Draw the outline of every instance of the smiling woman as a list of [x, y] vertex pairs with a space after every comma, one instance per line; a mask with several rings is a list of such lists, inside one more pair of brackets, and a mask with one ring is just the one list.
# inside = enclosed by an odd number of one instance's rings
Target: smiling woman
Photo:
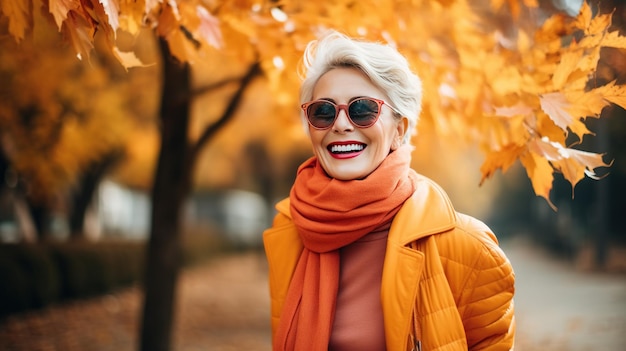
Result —
[[410, 169], [412, 146], [408, 143], [418, 121], [422, 95], [420, 79], [412, 72], [403, 56], [391, 46], [356, 40], [333, 31], [309, 44], [303, 60], [307, 74], [301, 86], [302, 117], [315, 155], [300, 166], [289, 197], [275, 205], [278, 211], [272, 227], [264, 232], [264, 243], [269, 265], [273, 340], [273, 350], [422, 350], [503, 350], [512, 348], [515, 330], [513, 311], [514, 276], [511, 265], [490, 229], [478, 220], [455, 211], [444, 191], [436, 183]]

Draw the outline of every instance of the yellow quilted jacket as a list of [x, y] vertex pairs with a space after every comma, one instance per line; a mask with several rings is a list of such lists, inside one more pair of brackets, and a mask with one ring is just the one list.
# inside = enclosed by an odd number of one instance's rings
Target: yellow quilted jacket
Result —
[[[421, 337], [423, 351], [492, 350], [509, 350], [513, 348], [515, 329], [513, 301], [514, 289], [514, 274], [511, 264], [498, 246], [496, 237], [485, 224], [469, 216], [455, 212], [447, 196], [441, 188], [428, 178], [420, 176], [417, 189], [412, 197], [407, 200], [394, 219], [390, 228], [383, 271], [381, 294], [387, 347], [388, 351], [411, 350], [414, 331], [412, 313], [415, 309]], [[290, 217], [289, 200], [285, 199], [277, 204], [278, 213], [271, 228], [264, 232], [264, 243], [269, 266], [272, 329], [275, 333], [290, 281], [303, 246]]]

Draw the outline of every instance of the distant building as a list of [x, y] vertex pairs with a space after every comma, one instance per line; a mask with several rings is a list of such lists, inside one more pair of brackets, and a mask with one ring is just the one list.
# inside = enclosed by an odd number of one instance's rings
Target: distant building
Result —
[[212, 226], [217, 228], [235, 244], [247, 246], [259, 246], [262, 242], [262, 233], [269, 225], [269, 207], [261, 195], [249, 191], [225, 189], [217, 191], [205, 192], [198, 192], [193, 194], [186, 208], [186, 219], [190, 225], [203, 226]]
[[[262, 231], [269, 226], [269, 208], [261, 195], [255, 193], [241, 190], [223, 189], [224, 190], [196, 192], [188, 199], [183, 210], [183, 218], [185, 226], [198, 229], [207, 228], [224, 235], [235, 244], [246, 246], [259, 246], [262, 241]], [[119, 235], [127, 238], [140, 239], [147, 238], [150, 227], [151, 203], [149, 195], [145, 192], [129, 188], [111, 181], [105, 181], [101, 184], [97, 197], [96, 215], [93, 223], [100, 227], [95, 231], [108, 235]]]
[[141, 239], [147, 238], [149, 231], [151, 204], [150, 197], [146, 192], [129, 188], [109, 180], [105, 180], [100, 185], [98, 193], [96, 197], [95, 216], [94, 220], [89, 222], [95, 227], [99, 227], [95, 231], [103, 233], [105, 235], [118, 235], [126, 238]]

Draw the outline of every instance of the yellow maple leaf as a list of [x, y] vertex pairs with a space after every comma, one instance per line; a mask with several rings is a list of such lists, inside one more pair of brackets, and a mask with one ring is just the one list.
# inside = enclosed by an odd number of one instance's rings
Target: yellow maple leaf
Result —
[[583, 1], [581, 8], [573, 24], [576, 28], [583, 30], [586, 30], [589, 26], [591, 22], [592, 16], [592, 11], [587, 1]]
[[115, 33], [119, 27], [119, 4], [117, 0], [98, 0], [102, 6], [106, 15], [108, 25], [112, 28]]
[[586, 55], [584, 55], [578, 63], [577, 68], [584, 72], [588, 74], [592, 74], [596, 70], [598, 62], [600, 58], [601, 46], [599, 45], [587, 51]]
[[599, 94], [606, 100], [618, 105], [626, 110], [626, 86], [622, 85], [615, 85], [616, 81], [613, 81], [605, 85], [592, 90], [592, 92]]
[[561, 172], [566, 180], [572, 185], [572, 198], [575, 196], [573, 191], [577, 183], [586, 176], [593, 179], [599, 179], [594, 170], [595, 168], [602, 167], [608, 167], [611, 165], [606, 163], [602, 160], [603, 155], [574, 149], [566, 149], [561, 151], [566, 155], [560, 160], [552, 162], [553, 167]]
[[611, 24], [612, 13], [606, 13], [608, 14], [598, 15], [592, 18], [588, 26], [584, 31], [586, 35], [599, 35], [604, 33], [608, 29]]
[[51, 12], [59, 29], [60, 30], [64, 21], [66, 20], [68, 15], [71, 10], [77, 10], [81, 5], [80, 0], [49, 0], [48, 5], [50, 14]]
[[9, 32], [18, 42], [24, 38], [26, 30], [31, 27], [29, 21], [30, 13], [29, 2], [21, 0], [3, 0], [0, 6], [0, 10], [9, 20]]
[[119, 28], [131, 34], [136, 35], [138, 34], [143, 25], [144, 13], [150, 13], [146, 11], [146, 5], [144, 1], [126, 0], [121, 0], [119, 4]]
[[209, 13], [207, 9], [203, 7], [198, 5], [196, 8], [198, 17], [200, 21], [198, 32], [201, 38], [207, 43], [212, 46], [216, 48], [221, 48], [223, 44], [222, 34], [221, 33], [218, 19]]
[[602, 45], [602, 46], [606, 47], [610, 47], [622, 49], [626, 49], [626, 37], [621, 35], [620, 35], [619, 31], [612, 31], [603, 36]]
[[567, 81], [569, 77], [576, 68], [582, 56], [583, 52], [580, 50], [574, 50], [566, 52], [561, 56], [561, 60], [557, 66], [553, 74], [552, 80], [553, 84], [555, 90], [561, 90]]
[[501, 169], [503, 173], [507, 171], [509, 167], [513, 165], [515, 162], [526, 149], [524, 146], [513, 144], [509, 144], [497, 151], [488, 153], [485, 160], [480, 168], [482, 176], [480, 183], [482, 185], [484, 181], [492, 176], [497, 170]]
[[532, 152], [525, 152], [520, 157], [520, 161], [524, 167], [533, 187], [535, 194], [544, 198], [548, 203], [552, 209], [556, 211], [556, 206], [551, 201], [549, 197], [553, 181], [553, 169], [547, 159]]
[[119, 47], [113, 47], [112, 51], [114, 55], [126, 70], [133, 67], [147, 67], [155, 64], [145, 64], [136, 56], [134, 52], [126, 52], [120, 51]]
[[179, 26], [179, 22], [174, 9], [170, 6], [164, 6], [161, 11], [158, 20], [158, 24], [156, 28], [156, 31], [159, 36], [166, 38], [174, 31], [178, 30]]
[[594, 169], [602, 167], [610, 167], [611, 164], [607, 164], [602, 160], [603, 155], [595, 153], [583, 151], [565, 147], [546, 138], [539, 139], [535, 138], [528, 144], [532, 152], [544, 158], [549, 161], [553, 168], [561, 172], [566, 180], [571, 184], [572, 190], [580, 180], [587, 176], [593, 179], [598, 179]]
[[568, 17], [563, 14], [558, 13], [545, 20], [541, 27], [534, 33], [534, 38], [535, 42], [540, 44], [544, 43], [548, 43], [558, 41], [558, 47], [562, 46], [560, 45], [561, 37], [570, 33], [571, 29], [568, 21]]
[[559, 128], [566, 132], [568, 128], [581, 139], [585, 134], [589, 134], [590, 132], [580, 118], [586, 116], [572, 116], [571, 111], [570, 113], [571, 104], [563, 93], [559, 92], [554, 93], [540, 94], [540, 102], [541, 108]]
[[64, 23], [62, 29], [67, 35], [79, 59], [87, 59], [93, 47], [93, 36], [95, 31], [88, 20], [75, 11], [71, 11]]
[[509, 117], [520, 116], [527, 116], [532, 115], [533, 109], [527, 105], [519, 103], [514, 106], [500, 107], [496, 107], [494, 114], [497, 116]]
[[522, 83], [522, 77], [519, 72], [517, 67], [509, 65], [502, 67], [498, 74], [494, 75], [490, 80], [490, 84], [494, 91], [498, 91], [502, 95], [506, 95], [511, 93], [515, 94], [520, 92]]
[[601, 90], [594, 89], [589, 91], [580, 91], [566, 92], [567, 100], [571, 102], [567, 109], [573, 116], [586, 117], [598, 117], [604, 108], [611, 103], [605, 97]]

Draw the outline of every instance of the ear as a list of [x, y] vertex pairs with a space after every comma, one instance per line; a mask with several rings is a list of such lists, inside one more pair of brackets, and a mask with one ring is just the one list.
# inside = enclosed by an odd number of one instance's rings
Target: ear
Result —
[[404, 137], [408, 130], [409, 122], [407, 117], [402, 117], [400, 121], [398, 121], [397, 126], [397, 133], [393, 141], [391, 146], [391, 150], [393, 151], [400, 147], [403, 143], [403, 141]]

